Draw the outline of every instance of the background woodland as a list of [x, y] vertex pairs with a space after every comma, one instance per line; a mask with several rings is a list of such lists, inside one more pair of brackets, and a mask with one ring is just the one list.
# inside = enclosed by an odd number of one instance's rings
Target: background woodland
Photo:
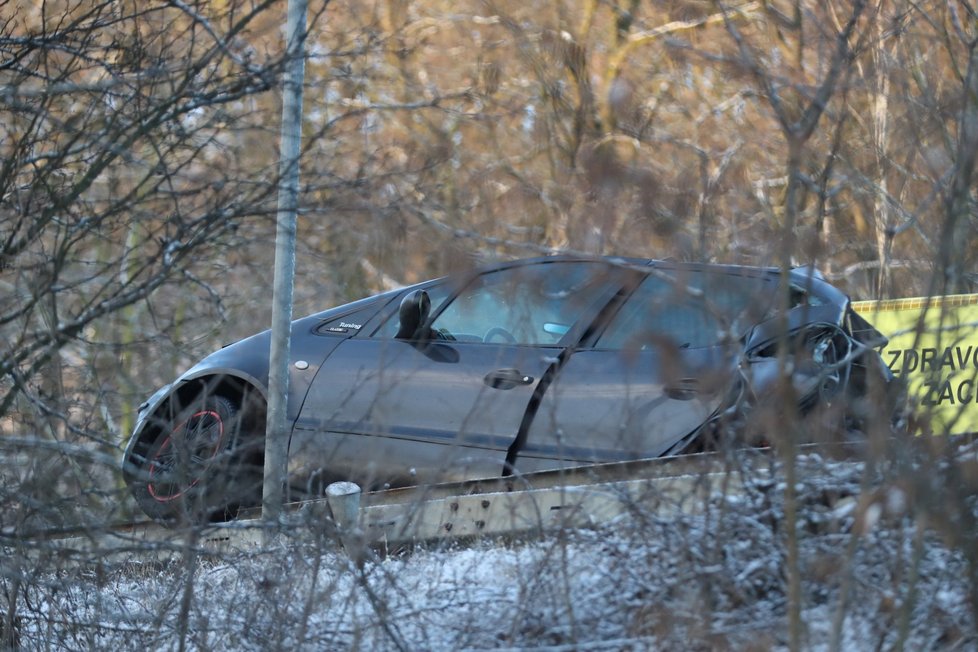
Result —
[[[971, 0], [760, 0], [751, 2], [630, 0], [336, 0], [311, 2], [308, 24], [295, 316], [486, 261], [563, 251], [773, 266], [813, 264], [855, 300], [976, 292], [978, 249], [975, 158], [978, 153], [978, 6]], [[119, 506], [121, 491], [115, 467], [140, 402], [204, 354], [269, 326], [286, 3], [267, 0], [59, 0], [0, 0], [0, 456], [0, 526], [13, 527], [43, 515], [43, 522], [74, 522]], [[970, 577], [978, 578], [978, 553], [970, 543], [964, 552]], [[21, 585], [5, 576], [8, 607]], [[976, 530], [971, 516], [958, 528], [959, 534]], [[978, 583], [972, 583], [972, 609], [978, 608]]]
[[[763, 265], [814, 264], [856, 300], [973, 291], [975, 284], [975, 154], [978, 149], [978, 21], [969, 2], [425, 2], [315, 3], [310, 7], [296, 291], [296, 316], [490, 259], [566, 251]], [[7, 2], [0, 3], [0, 416], [4, 433], [20, 432], [15, 414], [44, 415], [56, 429], [68, 422], [117, 444], [131, 423], [133, 404], [214, 347], [266, 328], [269, 321], [285, 3]]]

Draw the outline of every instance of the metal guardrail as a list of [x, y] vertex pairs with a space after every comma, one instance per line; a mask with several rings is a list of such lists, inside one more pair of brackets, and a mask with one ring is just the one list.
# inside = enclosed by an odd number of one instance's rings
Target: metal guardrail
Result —
[[662, 517], [700, 512], [712, 495], [742, 493], [747, 483], [771, 482], [770, 456], [761, 451], [740, 451], [735, 460], [715, 453], [591, 466], [474, 481], [362, 493], [352, 482], [329, 486], [326, 498], [289, 504], [280, 524], [266, 525], [257, 509], [232, 522], [185, 528], [171, 528], [151, 521], [127, 524], [64, 537], [45, 533], [18, 535], [18, 548], [34, 554], [56, 555], [64, 564], [118, 563], [169, 559], [186, 554], [216, 555], [257, 550], [270, 541], [267, 533], [275, 532], [309, 541], [331, 539], [357, 557], [366, 546], [396, 546], [427, 541], [486, 536], [530, 535], [560, 528], [604, 524], [634, 515]]

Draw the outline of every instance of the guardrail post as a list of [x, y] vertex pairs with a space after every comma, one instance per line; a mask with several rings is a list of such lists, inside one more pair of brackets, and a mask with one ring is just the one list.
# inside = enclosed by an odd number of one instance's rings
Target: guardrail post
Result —
[[361, 490], [359, 486], [352, 482], [336, 482], [329, 485], [326, 490], [327, 498], [334, 520], [341, 530], [350, 530], [356, 528], [358, 524]]
[[340, 540], [348, 555], [359, 565], [362, 561], [364, 542], [359, 526], [360, 506], [362, 490], [355, 482], [336, 482], [329, 485], [326, 490], [327, 499], [333, 519], [336, 524]]

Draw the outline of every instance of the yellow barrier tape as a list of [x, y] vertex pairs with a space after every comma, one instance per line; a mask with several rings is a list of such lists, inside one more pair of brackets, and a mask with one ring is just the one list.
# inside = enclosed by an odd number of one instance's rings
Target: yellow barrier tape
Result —
[[978, 294], [852, 302], [853, 309], [871, 323], [891, 341], [880, 350], [883, 360], [895, 374], [906, 381], [919, 420], [928, 425], [934, 434], [961, 434], [978, 432], [978, 319]]

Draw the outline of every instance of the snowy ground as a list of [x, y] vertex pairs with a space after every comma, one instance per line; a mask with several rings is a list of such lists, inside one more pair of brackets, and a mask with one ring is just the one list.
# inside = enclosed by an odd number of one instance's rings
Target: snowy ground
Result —
[[[558, 532], [538, 540], [480, 541], [373, 556], [358, 566], [333, 545], [285, 540], [276, 548], [219, 560], [190, 555], [166, 565], [132, 562], [120, 567], [92, 566], [81, 572], [34, 568], [19, 585], [17, 638], [23, 649], [218, 650], [451, 650], [516, 649], [577, 650], [758, 650], [788, 648], [788, 552], [783, 511], [784, 485], [768, 484], [739, 497], [716, 497], [705, 512], [666, 519], [647, 517], [638, 506], [632, 518], [600, 528]], [[877, 484], [861, 493], [862, 467], [824, 462], [816, 458], [803, 466], [799, 481], [799, 564], [802, 580], [802, 647], [811, 650], [929, 650], [974, 649], [978, 639], [970, 601], [967, 560], [910, 517], [902, 491]]]

